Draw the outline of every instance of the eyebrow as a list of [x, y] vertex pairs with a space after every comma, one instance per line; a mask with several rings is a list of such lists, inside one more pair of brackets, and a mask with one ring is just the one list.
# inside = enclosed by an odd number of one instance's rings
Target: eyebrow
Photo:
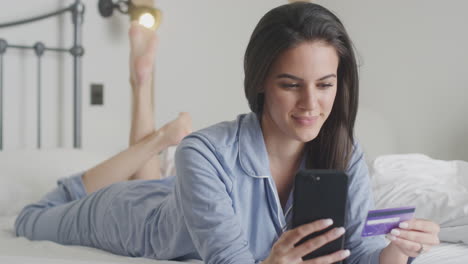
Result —
[[[283, 73], [278, 75], [277, 74], [277, 78], [288, 78], [299, 81], [303, 81], [303, 79], [293, 75], [285, 73]], [[317, 81], [321, 81], [329, 78], [332, 77], [336, 78], [337, 77], [336, 74], [329, 74], [327, 75], [322, 77], [317, 80]]]

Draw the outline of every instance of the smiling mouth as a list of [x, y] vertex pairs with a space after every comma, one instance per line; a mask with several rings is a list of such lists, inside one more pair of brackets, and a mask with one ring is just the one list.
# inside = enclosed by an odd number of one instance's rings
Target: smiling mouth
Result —
[[302, 125], [309, 126], [315, 124], [318, 120], [320, 116], [318, 115], [316, 116], [306, 116], [308, 117], [302, 116], [292, 116], [293, 119], [298, 123]]

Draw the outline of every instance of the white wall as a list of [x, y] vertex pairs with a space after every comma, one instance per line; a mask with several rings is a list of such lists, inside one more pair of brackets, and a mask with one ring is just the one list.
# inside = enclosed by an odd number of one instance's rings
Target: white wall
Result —
[[[352, 1], [324, 0], [318, 2], [335, 11], [346, 25], [361, 57], [361, 104], [387, 120], [391, 133], [386, 129], [381, 133], [366, 133], [362, 141], [371, 142], [374, 154], [417, 152], [425, 153], [437, 158], [468, 160], [468, 122], [464, 114], [468, 112], [466, 103], [468, 76], [468, 35], [465, 29], [468, 19], [463, 10], [468, 10], [468, 2], [460, 0], [447, 2], [418, 0], [412, 1], [395, 0], [389, 1], [356, 0]], [[221, 1], [217, 0], [160, 0], [155, 2], [163, 12], [163, 22], [158, 32], [161, 39], [157, 57], [156, 84], [156, 117], [158, 125], [170, 120], [180, 111], [190, 111], [196, 129], [224, 120], [233, 119], [239, 113], [249, 111], [243, 92], [243, 54], [252, 30], [262, 15], [270, 9], [288, 1], [256, 0]], [[129, 18], [118, 14], [109, 19], [100, 18], [97, 9], [97, 1], [85, 1], [86, 9], [83, 38], [86, 51], [83, 61], [83, 145], [85, 149], [110, 152], [118, 151], [126, 146], [130, 121], [130, 90], [127, 71], [128, 57], [127, 29]], [[35, 57], [29, 53], [10, 50], [5, 57], [6, 74], [5, 87], [5, 149], [33, 148], [35, 143]], [[44, 57], [44, 69], [49, 75], [44, 77], [44, 145], [50, 148], [58, 146], [72, 147], [71, 93], [71, 55], [57, 56], [49, 54]], [[67, 16], [30, 25], [0, 30], [0, 37], [17, 44], [30, 44], [40, 39], [47, 44], [69, 46], [71, 42], [71, 18]], [[33, 1], [2, 1], [0, 9], [0, 22], [38, 14], [72, 3], [72, 1], [49, 0]], [[89, 85], [95, 82], [105, 83], [104, 106], [98, 107], [89, 105]], [[395, 144], [391, 147], [381, 139], [385, 133], [393, 135]], [[386, 127], [379, 124], [375, 131]]]
[[[446, 1], [424, 0], [407, 1], [403, 0], [383, 1], [361, 0], [346, 1], [332, 0], [315, 1], [323, 4], [334, 11], [342, 20], [353, 39], [361, 58], [361, 105], [380, 112], [386, 119], [395, 134], [396, 152], [402, 153], [415, 152], [425, 153], [434, 157], [444, 159], [461, 159], [468, 160], [468, 120], [466, 116], [468, 112], [468, 34], [466, 29], [468, 22], [468, 2], [461, 0]], [[382, 126], [375, 126], [368, 134], [372, 142], [378, 143]]]
[[[243, 77], [242, 68], [243, 54], [251, 32], [261, 16], [270, 9], [286, 1], [225, 1], [161, 0], [156, 3], [163, 12], [163, 22], [159, 30], [160, 44], [157, 57], [156, 84], [156, 113], [157, 125], [163, 124], [176, 116], [179, 111], [189, 111], [193, 116], [195, 130], [220, 121], [234, 118], [239, 113], [249, 111], [243, 93]], [[110, 19], [102, 19], [97, 10], [97, 1], [85, 1], [86, 7], [83, 40], [86, 51], [83, 60], [83, 146], [87, 149], [112, 152], [124, 148], [127, 144], [130, 120], [130, 88], [128, 84], [128, 41], [127, 37], [128, 17], [117, 14]], [[29, 92], [35, 89], [35, 66], [28, 63], [36, 57], [25, 55], [21, 56], [9, 51], [6, 57], [7, 76], [5, 86], [5, 94], [7, 101], [5, 108], [5, 149], [20, 148], [33, 148], [35, 143], [35, 92]], [[12, 43], [28, 44], [40, 39], [49, 40], [53, 43], [61, 42], [68, 46], [71, 42], [71, 25], [67, 14], [63, 26], [59, 28], [59, 19], [53, 19], [28, 26], [0, 29], [0, 36]], [[60, 61], [60, 78], [56, 77], [57, 65], [49, 70], [56, 76], [44, 77], [44, 92], [54, 97], [44, 96], [44, 115], [57, 116], [55, 105], [66, 97], [71, 97], [71, 56], [66, 55]], [[31, 1], [22, 0], [5, 2], [0, 10], [1, 22], [49, 11], [68, 4], [73, 1]], [[61, 104], [63, 128], [58, 128], [55, 119], [44, 120], [44, 147], [67, 146], [72, 146], [71, 111], [71, 99]], [[89, 85], [94, 82], [104, 82], [104, 107], [89, 106]], [[28, 90], [27, 95], [15, 92], [17, 89]], [[60, 90], [65, 95], [58, 98], [54, 95]], [[57, 141], [58, 132], [63, 135], [63, 140]]]

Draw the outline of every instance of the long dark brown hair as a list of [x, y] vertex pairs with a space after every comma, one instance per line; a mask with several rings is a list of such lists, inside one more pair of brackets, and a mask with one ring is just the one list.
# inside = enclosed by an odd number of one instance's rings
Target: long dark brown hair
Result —
[[332, 12], [317, 4], [300, 2], [283, 5], [273, 9], [263, 16], [253, 32], [246, 50], [244, 61], [245, 78], [244, 83], [245, 93], [251, 110], [261, 119], [264, 102], [264, 95], [261, 91], [269, 71], [276, 58], [283, 52], [304, 42], [317, 41], [322, 41], [334, 47], [339, 57], [337, 91], [333, 108], [327, 120], [323, 125], [320, 132], [316, 138], [306, 144], [306, 168], [347, 170], [354, 142], [354, 126], [358, 105], [358, 92], [359, 88], [358, 71], [352, 43], [342, 23]]

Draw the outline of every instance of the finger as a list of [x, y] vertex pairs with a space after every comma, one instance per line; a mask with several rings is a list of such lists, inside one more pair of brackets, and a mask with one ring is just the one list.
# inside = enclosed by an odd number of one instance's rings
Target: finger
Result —
[[[391, 240], [391, 243], [398, 247], [405, 255], [412, 257], [417, 257], [419, 254], [420, 249], [421, 251], [421, 244], [416, 242], [407, 240], [402, 238], [397, 238], [390, 235], [390, 236], [387, 237]], [[425, 251], [429, 251], [432, 247], [428, 245], [424, 245], [424, 247]]]
[[391, 231], [391, 234], [399, 238], [401, 238], [423, 244], [430, 245], [438, 245], [440, 242], [438, 236], [435, 234], [427, 233], [416, 231], [405, 230], [396, 228]]
[[431, 221], [423, 219], [410, 219], [412, 220], [405, 221], [399, 224], [399, 227], [403, 229], [410, 230], [414, 230], [435, 234], [440, 232], [440, 226], [437, 224]]
[[314, 222], [302, 225], [292, 230], [285, 232], [281, 237], [279, 242], [285, 247], [289, 249], [293, 248], [295, 244], [308, 235], [309, 235], [313, 233], [324, 229], [333, 224], [333, 221], [330, 219], [324, 219], [322, 220], [314, 221]]
[[329, 264], [333, 263], [338, 262], [345, 259], [350, 256], [350, 251], [348, 250], [342, 250], [338, 251], [328, 255], [320, 257], [305, 261], [302, 263], [309, 264]]
[[337, 239], [342, 236], [345, 232], [345, 229], [342, 227], [338, 228], [335, 228], [329, 231], [324, 234], [309, 240], [296, 247], [292, 250], [290, 254], [297, 258], [298, 257], [302, 257], [312, 252], [326, 244]]

